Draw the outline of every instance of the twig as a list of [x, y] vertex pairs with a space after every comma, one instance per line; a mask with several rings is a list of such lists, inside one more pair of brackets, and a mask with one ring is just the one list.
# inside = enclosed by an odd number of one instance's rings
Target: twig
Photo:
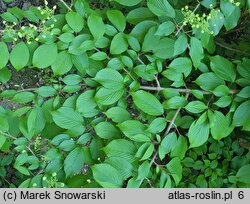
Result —
[[125, 68], [122, 69], [130, 76], [130, 77], [133, 81], [137, 81], [135, 79], [129, 71]]
[[66, 8], [68, 8], [68, 10], [72, 11], [72, 10], [67, 4], [64, 0], [58, 0], [62, 3], [63, 3]]
[[154, 77], [156, 81], [157, 87], [160, 88], [161, 88], [160, 81], [159, 83], [158, 76], [156, 74]]
[[33, 156], [37, 157], [34, 152], [33, 152], [29, 146], [26, 146], [26, 148], [30, 151]]
[[141, 64], [145, 65], [145, 63], [141, 60], [139, 56], [138, 55], [137, 59]]
[[[164, 134], [163, 138], [169, 134], [170, 130], [171, 130], [176, 118], [178, 115], [181, 109], [180, 107], [179, 109], [177, 109], [175, 113], [168, 126]], [[189, 95], [189, 93], [186, 93], [186, 97], [185, 95], [186, 101], [188, 99]]]
[[[167, 128], [162, 139], [163, 140], [169, 133], [172, 128], [173, 125], [181, 109], [180, 107], [179, 109], [177, 109]], [[150, 165], [150, 166], [154, 163], [156, 158], [158, 154], [158, 151], [156, 151], [151, 160]], [[189, 95], [189, 93], [186, 93], [186, 94], [185, 98], [188, 99]]]
[[0, 5], [4, 11], [5, 9], [6, 11], [6, 5], [2, 2], [4, 1], [0, 0]]
[[[153, 91], [162, 91], [166, 89], [167, 88], [161, 87], [156, 87], [144, 86], [140, 86], [140, 88], [138, 89]], [[190, 89], [175, 89], [177, 92], [182, 93], [190, 93], [194, 90]], [[201, 90], [200, 90], [204, 95], [208, 95], [212, 94], [212, 92]], [[230, 92], [229, 93], [233, 95], [234, 94], [238, 93], [240, 91], [238, 90], [230, 90]]]
[[[177, 36], [182, 29], [183, 31], [184, 24], [180, 27], [179, 28], [176, 33], [175, 36]], [[200, 4], [199, 0], [198, 3], [196, 7], [195, 8], [192, 13], [196, 13], [194, 12], [199, 8]]]
[[[0, 130], [0, 134], [1, 134], [14, 140], [18, 139], [10, 134], [6, 133], [5, 133], [1, 131]], [[26, 148], [30, 151], [33, 156], [37, 157], [34, 153], [29, 146], [26, 145]]]
[[5, 133], [1, 131], [0, 130], [0, 134], [4, 135], [5, 136], [15, 140], [16, 138], [17, 140], [17, 138], [9, 134]]
[[38, 89], [36, 88], [29, 88], [25, 89], [17, 90], [18, 94], [19, 92], [32, 91], [36, 91]]
[[229, 47], [228, 46], [216, 41], [215, 43], [221, 47], [222, 47], [229, 50], [240, 53], [245, 55], [250, 56], [250, 53], [249, 53], [239, 50]]
[[156, 151], [152, 158], [150, 162], [150, 165], [151, 167], [154, 162], [158, 154], [158, 151]]

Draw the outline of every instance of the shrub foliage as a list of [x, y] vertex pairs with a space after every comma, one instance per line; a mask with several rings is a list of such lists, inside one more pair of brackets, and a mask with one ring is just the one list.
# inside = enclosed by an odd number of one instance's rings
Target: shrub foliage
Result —
[[[95, 1], [75, 0], [70, 3], [61, 0], [52, 6], [46, 1], [39, 7], [31, 6], [26, 9], [15, 7], [7, 7], [0, 17], [1, 32], [0, 57], [1, 104], [0, 109], [0, 187], [159, 187], [250, 187], [250, 97], [249, 0], [216, 0], [193, 1], [187, 0], [105, 0]], [[34, 71], [43, 81], [31, 87], [25, 84], [11, 85], [15, 72], [28, 74]], [[2, 104], [6, 100], [11, 107]], [[11, 1], [4, 0], [6, 5]]]

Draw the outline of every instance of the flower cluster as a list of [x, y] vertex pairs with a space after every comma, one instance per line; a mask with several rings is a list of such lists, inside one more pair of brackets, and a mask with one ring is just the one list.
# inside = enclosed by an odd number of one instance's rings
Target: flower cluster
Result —
[[64, 187], [65, 185], [64, 183], [58, 182], [57, 175], [56, 171], [55, 173], [54, 171], [49, 178], [47, 176], [43, 176], [42, 180], [46, 183], [46, 187], [49, 188], [53, 188]]
[[39, 23], [35, 24], [30, 23], [26, 25], [21, 26], [21, 29], [20, 26], [16, 23], [11, 23], [4, 21], [3, 20], [4, 29], [2, 30], [2, 34], [4, 39], [8, 39], [11, 41], [17, 41], [18, 39], [22, 40], [26, 39], [27, 43], [30, 44], [32, 40], [38, 41], [43, 38], [45, 38], [49, 35], [54, 35], [51, 32], [54, 26], [54, 24], [49, 25], [51, 26], [46, 26], [46, 21], [50, 20], [51, 18], [55, 23], [56, 21], [55, 17], [54, 19], [54, 14], [56, 7], [54, 5], [52, 9], [48, 7], [48, 1], [44, 0], [45, 7], [44, 8], [40, 7], [37, 8], [39, 11], [41, 15]]
[[34, 148], [37, 152], [40, 148], [41, 144], [41, 139], [43, 139], [39, 136], [37, 137], [36, 138], [34, 142]]
[[235, 2], [234, 0], [230, 0], [228, 1], [238, 7], [240, 6], [240, 2]]
[[[219, 9], [214, 9], [212, 3], [210, 6], [211, 10], [209, 14], [207, 14], [203, 13], [202, 15], [198, 14], [196, 14], [192, 11], [190, 10], [188, 6], [184, 6], [186, 7], [182, 8], [182, 12], [184, 16], [183, 26], [189, 25], [194, 29], [200, 29], [202, 34], [203, 33], [207, 32], [209, 33], [213, 36], [214, 32], [210, 30], [210, 21], [213, 19], [215, 19], [220, 11]], [[216, 26], [215, 24], [214, 26]]]

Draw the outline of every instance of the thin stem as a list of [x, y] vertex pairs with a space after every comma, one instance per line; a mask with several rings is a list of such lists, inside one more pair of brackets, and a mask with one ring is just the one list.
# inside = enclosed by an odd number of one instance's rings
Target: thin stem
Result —
[[[177, 117], [181, 109], [180, 107], [179, 109], [177, 109], [173, 117], [169, 123], [169, 124], [166, 130], [162, 139], [164, 139], [169, 133], [172, 128]], [[150, 165], [150, 166], [154, 163], [156, 158], [158, 154], [158, 151], [156, 151], [151, 160]], [[189, 93], [186, 93], [186, 97], [184, 98], [188, 99], [189, 95]]]
[[36, 91], [38, 89], [36, 88], [29, 88], [25, 89], [17, 90], [17, 92], [21, 92], [30, 91]]
[[228, 46], [216, 41], [215, 43], [221, 47], [222, 47], [229, 50], [239, 53], [249, 56], [250, 56], [250, 53], [245, 52], [240, 50], [229, 47]]
[[[0, 130], [0, 134], [1, 134], [14, 140], [18, 139], [10, 134], [6, 133], [5, 133], [1, 131]], [[33, 152], [29, 146], [26, 146], [26, 148], [30, 151], [33, 156], [37, 157], [34, 152]]]
[[59, 0], [60, 2], [64, 4], [64, 5], [68, 10], [72, 11], [72, 10], [67, 4], [64, 0]]
[[151, 167], [154, 162], [158, 154], [158, 151], [156, 151], [152, 158], [150, 162], [150, 165]]
[[139, 56], [138, 55], [137, 59], [141, 64], [145, 65], [145, 63], [141, 60]]
[[[167, 136], [172, 128], [173, 125], [181, 109], [180, 107], [179, 109], [177, 109], [175, 113], [168, 126], [164, 134], [163, 138]], [[186, 101], [188, 99], [189, 95], [189, 93], [186, 93], [186, 97], [185, 95]]]
[[156, 81], [157, 87], [160, 88], [161, 88], [160, 81], [159, 83], [158, 76], [156, 74], [154, 77]]
[[17, 138], [9, 134], [5, 133], [1, 131], [0, 130], [0, 134], [4, 135], [5, 136], [15, 140], [16, 138], [17, 140]]
[[[161, 87], [156, 87], [144, 86], [140, 86], [140, 89], [144, 90], [155, 91], [162, 91], [167, 88]], [[194, 90], [190, 89], [174, 89], [180, 93], [190, 93]], [[200, 91], [205, 95], [209, 95], [214, 93], [211, 92], [202, 90], [198, 90]], [[233, 95], [234, 94], [238, 93], [240, 91], [238, 90], [230, 90], [230, 92], [229, 93]]]
[[137, 81], [135, 79], [129, 71], [125, 68], [122, 69], [130, 76], [130, 77], [133, 81]]

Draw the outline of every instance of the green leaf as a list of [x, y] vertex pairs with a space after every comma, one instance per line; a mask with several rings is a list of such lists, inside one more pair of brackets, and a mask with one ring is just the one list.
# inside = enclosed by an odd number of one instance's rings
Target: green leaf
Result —
[[169, 21], [168, 21], [166, 22], [165, 22], [159, 25], [159, 26], [155, 34], [155, 35], [162, 36], [167, 36], [174, 32], [175, 30], [175, 26], [173, 22]]
[[70, 139], [71, 140], [66, 140], [61, 143], [58, 147], [58, 149], [62, 150], [66, 152], [72, 151], [76, 146], [75, 141]]
[[119, 107], [113, 107], [111, 108], [104, 113], [105, 115], [113, 121], [117, 123], [121, 123], [127, 120], [130, 120], [131, 118], [129, 112], [123, 108]]
[[217, 87], [221, 85], [224, 85], [225, 82], [212, 72], [208, 72], [208, 73], [201, 74], [195, 81], [195, 83], [201, 87], [203, 89], [207, 91], [209, 91], [213, 90]]
[[80, 83], [82, 79], [80, 75], [74, 74], [70, 74], [66, 76], [61, 80], [66, 84], [69, 85], [76, 85]]
[[140, 22], [147, 20], [153, 19], [155, 16], [149, 9], [144, 7], [139, 7], [141, 8], [135, 8], [135, 9], [130, 11], [127, 15], [126, 18], [128, 23], [133, 24], [138, 24]]
[[250, 100], [246, 101], [239, 106], [235, 112], [233, 118], [233, 123], [236, 127], [243, 126], [242, 130], [250, 131], [250, 119], [249, 121], [250, 115]]
[[248, 87], [245, 87], [236, 95], [242, 98], [250, 98], [250, 86], [246, 86]]
[[187, 104], [189, 105], [186, 105], [185, 109], [190, 112], [193, 113], [200, 113], [207, 109], [208, 108], [203, 102], [199, 101], [193, 101], [191, 102]]
[[69, 11], [71, 12], [68, 12], [65, 16], [67, 22], [72, 29], [76, 32], [80, 32], [84, 27], [84, 21], [83, 17], [79, 14], [73, 11]]
[[188, 45], [187, 37], [184, 35], [180, 35], [175, 42], [174, 47], [174, 56], [181, 54], [187, 49]]
[[230, 127], [230, 119], [227, 117], [223, 115], [224, 114], [216, 110], [213, 114], [210, 110], [208, 113], [208, 115], [210, 124], [211, 132], [212, 135], [214, 139], [219, 140], [220, 140], [225, 137], [226, 137], [232, 132], [233, 128]]
[[136, 38], [131, 35], [129, 35], [128, 38], [128, 42], [132, 49], [136, 51], [140, 51], [141, 47], [139, 42]]
[[119, 100], [123, 95], [124, 93], [124, 89], [114, 89], [100, 88], [97, 92], [95, 96], [95, 99], [97, 103], [104, 105], [109, 105], [113, 104]]
[[157, 27], [153, 27], [151, 28], [150, 28], [144, 38], [142, 46], [142, 51], [147, 52], [153, 50], [158, 43], [159, 43], [160, 37], [160, 36], [155, 35], [156, 31], [157, 31]]
[[107, 12], [107, 16], [110, 22], [121, 32], [123, 32], [125, 30], [126, 24], [126, 19], [122, 12], [118, 10], [108, 10]]
[[87, 23], [91, 33], [95, 39], [101, 38], [104, 35], [105, 31], [105, 23], [104, 25], [102, 17], [99, 16], [94, 14], [91, 14], [88, 18]]
[[173, 133], [175, 132], [171, 133], [165, 136], [163, 140], [162, 140], [158, 150], [159, 152], [159, 156], [161, 160], [164, 159], [165, 155], [171, 152], [172, 148], [173, 149], [177, 142], [177, 137], [175, 133]]
[[66, 129], [70, 129], [75, 128], [79, 126], [82, 126], [83, 122], [83, 117], [77, 112], [74, 109], [66, 107], [62, 107], [55, 111], [54, 111], [51, 113], [54, 121], [59, 127]]
[[109, 164], [108, 164], [102, 163], [104, 164], [97, 164], [93, 166], [92, 167], [93, 176], [96, 182], [100, 184], [102, 187], [107, 188], [121, 188], [123, 183], [123, 178], [119, 172], [113, 167]]
[[9, 53], [7, 45], [3, 42], [0, 42], [0, 69], [4, 68], [7, 64], [9, 60]]
[[204, 53], [201, 41], [194, 37], [191, 37], [190, 46], [190, 50], [189, 54], [193, 62], [193, 64], [195, 68], [199, 67], [200, 64], [202, 59], [204, 58]]
[[0, 15], [5, 21], [6, 21], [14, 23], [14, 22], [17, 23], [18, 23], [18, 19], [13, 15], [9, 12], [5, 12]]
[[63, 51], [58, 54], [56, 59], [54, 63], [53, 63], [51, 67], [55, 75], [63, 75], [71, 70], [71, 69], [73, 65], [71, 58], [71, 56], [68, 52], [64, 51]]
[[74, 39], [74, 35], [72, 33], [68, 32], [66, 33], [61, 34], [61, 35], [58, 37], [61, 41], [65, 43], [69, 43]]
[[27, 46], [24, 42], [19, 42], [21, 43], [16, 44], [14, 48], [13, 48], [11, 53], [10, 54], [10, 61], [12, 65], [16, 70], [20, 70], [25, 67], [28, 63], [29, 62], [30, 54], [29, 50]]
[[109, 158], [114, 157], [118, 157], [125, 159], [131, 163], [132, 163], [138, 159], [135, 156], [137, 149], [134, 144], [133, 142], [123, 139], [114, 139], [116, 140], [112, 140], [107, 146], [103, 148], [103, 150]]
[[51, 141], [50, 143], [55, 146], [59, 146], [63, 141], [70, 140], [71, 139], [70, 136], [69, 136], [65, 134], [62, 134], [55, 136]]
[[57, 45], [55, 44], [46, 44], [39, 46], [35, 51], [33, 57], [33, 65], [38, 68], [45, 68], [51, 66], [53, 64], [57, 57]]
[[138, 175], [137, 180], [139, 180], [143, 179], [147, 177], [150, 171], [150, 167], [151, 167], [150, 163], [147, 161], [145, 161], [139, 166], [138, 171]]
[[148, 8], [156, 15], [159, 16], [167, 16], [173, 18], [175, 17], [175, 11], [173, 7], [171, 6], [167, 0], [148, 0], [147, 3]]
[[170, 156], [171, 158], [175, 157], [179, 157], [181, 160], [186, 156], [186, 152], [188, 148], [187, 141], [186, 137], [185, 137], [181, 135], [179, 135], [178, 139], [176, 144], [172, 147]]
[[146, 113], [150, 115], [156, 116], [161, 115], [164, 113], [163, 107], [159, 100], [153, 95], [145, 91], [141, 90], [131, 94], [133, 98], [133, 100], [136, 106], [141, 110]]
[[217, 87], [213, 90], [214, 95], [216, 95], [218, 97], [225, 96], [229, 94], [230, 92], [230, 91], [228, 87], [224, 85], [221, 85]]
[[36, 108], [32, 110], [31, 110], [30, 114], [29, 114], [27, 122], [28, 132], [30, 132], [34, 131], [36, 133], [40, 133], [44, 129], [46, 122], [45, 116], [42, 108]]
[[102, 61], [106, 59], [107, 59], [107, 54], [104, 52], [97, 52], [95, 53], [88, 58], [98, 61]]
[[211, 66], [211, 68], [217, 76], [224, 80], [231, 82], [233, 82], [235, 80], [236, 76], [236, 72], [234, 68], [232, 63], [228, 60], [225, 58], [218, 55], [211, 57], [210, 68]]
[[169, 65], [168, 67], [171, 69], [172, 69], [179, 73], [184, 73], [185, 78], [186, 77], [191, 73], [192, 69], [192, 63], [190, 59], [186, 57], [181, 57], [174, 59]]
[[167, 123], [165, 118], [157, 118], [153, 120], [149, 126], [147, 130], [148, 131], [154, 134], [162, 132], [165, 128]]
[[41, 96], [44, 97], [49, 97], [54, 96], [57, 92], [53, 87], [49, 86], [43, 86], [39, 88], [35, 91]]
[[77, 110], [78, 111], [83, 114], [84, 117], [92, 117], [98, 113], [99, 112], [95, 109], [97, 105], [94, 98], [95, 94], [95, 91], [93, 90], [89, 90], [87, 91], [86, 91], [79, 96], [76, 102], [76, 106]]
[[115, 1], [122, 5], [127, 6], [134, 6], [140, 3], [142, 0], [113, 0], [111, 1]]
[[120, 136], [120, 132], [119, 131], [115, 126], [108, 122], [101, 122], [97, 124], [94, 128], [96, 132], [96, 134], [100, 137], [104, 139], [109, 139], [116, 138]]
[[225, 20], [224, 24], [225, 26], [227, 31], [232, 29], [237, 26], [237, 24], [241, 14], [240, 8], [237, 6], [236, 6], [229, 2], [221, 2], [220, 5], [221, 10], [225, 17]]
[[82, 0], [76, 0], [74, 6], [74, 7], [78, 14], [79, 13], [83, 18], [85, 15], [85, 6]]
[[238, 171], [236, 175], [238, 179], [239, 182], [250, 184], [250, 164], [249, 164], [242, 166]]
[[[0, 131], [2, 131], [3, 132], [7, 132], [9, 129], [9, 124], [7, 119], [2, 117], [0, 117]], [[1, 132], [0, 132], [0, 136], [1, 136]]]
[[185, 97], [183, 96], [175, 96], [171, 98], [163, 103], [164, 108], [167, 109], [176, 109], [184, 107], [187, 103], [187, 101]]
[[244, 58], [243, 57], [242, 63], [238, 64], [237, 69], [240, 75], [245, 78], [248, 79], [250, 79], [250, 69], [248, 68], [250, 65], [250, 59]]
[[117, 71], [113, 69], [107, 68], [105, 68], [98, 72], [95, 77], [94, 80], [101, 84], [104, 87], [110, 89], [120, 89], [124, 87], [123, 78], [123, 76]]
[[197, 124], [197, 121], [194, 121], [191, 125], [188, 131], [188, 136], [190, 144], [190, 148], [198, 147], [205, 143], [208, 139], [209, 133], [209, 124], [210, 123], [206, 122], [199, 124]]
[[33, 101], [33, 100], [35, 96], [33, 93], [29, 92], [20, 92], [22, 93], [18, 93], [13, 97], [12, 101], [18, 103], [27, 103]]
[[6, 68], [0, 69], [0, 82], [5, 83], [9, 81], [10, 80], [12, 75], [10, 70], [9, 69], [5, 67]]
[[166, 37], [164, 38], [163, 38], [158, 42], [157, 46], [154, 46], [153, 52], [155, 55], [156, 56], [162, 59], [169, 59], [173, 57], [174, 53], [174, 47], [175, 41], [173, 39]]
[[83, 149], [80, 147], [78, 147], [76, 148], [68, 154], [64, 161], [64, 169], [66, 176], [67, 177], [71, 177], [79, 173], [84, 166], [84, 161], [85, 157]]
[[119, 33], [115, 35], [111, 42], [110, 49], [110, 53], [116, 55], [120, 54], [124, 52], [128, 49], [128, 44], [127, 39], [124, 33]]
[[172, 159], [166, 166], [170, 173], [172, 177], [173, 177], [177, 187], [182, 178], [182, 167], [180, 159], [177, 157], [176, 157]]
[[150, 144], [146, 151], [145, 152], [141, 159], [142, 160], [140, 161], [149, 159], [152, 155], [154, 151], [155, 148], [153, 144]]
[[230, 105], [232, 101], [232, 100], [231, 96], [224, 96], [220, 98], [215, 102], [212, 104], [218, 105], [216, 106], [224, 108]]
[[119, 128], [124, 134], [126, 136], [132, 140], [137, 141], [150, 141], [150, 139], [145, 131], [146, 130], [146, 126], [141, 123], [140, 121], [134, 120], [129, 120], [117, 125]]
[[122, 158], [118, 157], [112, 157], [107, 159], [106, 158], [105, 163], [109, 164], [117, 170], [123, 178], [123, 180], [125, 180], [132, 176], [134, 173], [134, 169], [133, 165], [126, 160]]

